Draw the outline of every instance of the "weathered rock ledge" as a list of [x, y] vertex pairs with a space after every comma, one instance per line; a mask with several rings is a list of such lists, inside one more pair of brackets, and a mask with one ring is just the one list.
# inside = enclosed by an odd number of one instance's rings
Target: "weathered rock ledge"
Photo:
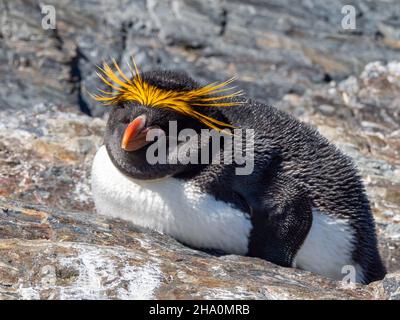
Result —
[[101, 216], [83, 212], [65, 212], [38, 206], [27, 206], [15, 201], [0, 201], [0, 299], [188, 299], [344, 299], [376, 299], [399, 298], [400, 273], [389, 275], [384, 281], [365, 286], [358, 285], [353, 288], [347, 288], [342, 284], [298, 270], [278, 267], [263, 260], [229, 255], [220, 257], [213, 256], [187, 248], [169, 237], [154, 232], [142, 230], [128, 223], [118, 220], [111, 220]]

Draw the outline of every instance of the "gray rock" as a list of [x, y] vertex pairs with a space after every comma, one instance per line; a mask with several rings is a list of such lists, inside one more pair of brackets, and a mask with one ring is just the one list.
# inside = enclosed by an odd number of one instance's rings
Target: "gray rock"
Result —
[[[0, 299], [194, 299], [367, 299], [382, 298], [378, 294], [379, 290], [369, 286], [361, 286], [347, 287], [343, 284], [299, 270], [282, 268], [262, 260], [236, 256], [215, 257], [183, 246], [171, 238], [157, 233], [143, 230], [123, 221], [107, 219], [101, 216], [83, 212], [70, 212], [35, 206], [27, 206], [17, 202], [0, 200]], [[385, 280], [383, 285], [386, 295], [398, 288], [399, 279], [393, 275]]]
[[375, 290], [375, 295], [379, 296], [385, 299], [392, 300], [400, 300], [400, 272], [395, 272], [397, 273], [390, 274], [385, 277], [382, 281], [374, 283], [370, 286]]
[[[330, 80], [341, 80], [352, 74], [358, 74], [366, 63], [377, 60], [388, 61], [397, 58], [400, 45], [398, 37], [400, 8], [396, 0], [380, 2], [362, 1], [304, 1], [293, 6], [292, 1], [251, 1], [149, 0], [119, 0], [115, 1], [97, 0], [86, 2], [75, 0], [50, 0], [45, 3], [56, 8], [57, 26], [55, 30], [43, 30], [41, 26], [41, 4], [40, 0], [12, 1], [1, 0], [0, 5], [0, 59], [1, 63], [0, 96], [1, 107], [13, 107], [24, 108], [40, 102], [47, 102], [78, 107], [86, 113], [102, 115], [105, 110], [96, 105], [87, 93], [103, 86], [95, 75], [95, 66], [112, 57], [123, 64], [126, 57], [135, 56], [143, 70], [159, 67], [186, 70], [203, 82], [226, 79], [235, 74], [239, 76], [240, 84], [252, 96], [270, 103], [275, 103], [288, 93], [304, 93], [307, 89]], [[346, 4], [354, 4], [357, 14], [356, 31], [341, 29], [342, 7]]]
[[30, 109], [23, 109], [17, 112], [13, 110], [0, 111], [0, 116], [2, 120], [0, 127], [0, 195], [10, 198], [20, 199], [28, 202], [51, 205], [60, 208], [76, 210], [91, 210], [93, 206], [90, 193], [89, 180], [91, 161], [95, 152], [102, 143], [102, 135], [105, 124], [104, 120], [89, 117], [78, 113], [76, 109], [67, 109], [48, 104], [40, 104]]

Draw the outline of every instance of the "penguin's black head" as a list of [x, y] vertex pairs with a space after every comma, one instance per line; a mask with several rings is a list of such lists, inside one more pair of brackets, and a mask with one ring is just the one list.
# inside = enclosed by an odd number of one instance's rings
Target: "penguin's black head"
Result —
[[[156, 148], [154, 144], [166, 142], [166, 150], [167, 158], [170, 158], [169, 142], [176, 137], [175, 131], [171, 132], [171, 121], [176, 124], [177, 133], [184, 129], [192, 129], [196, 134], [200, 134], [200, 130], [209, 128], [209, 123], [200, 122], [198, 118], [189, 116], [170, 107], [164, 107], [163, 100], [168, 105], [168, 98], [162, 100], [160, 104], [154, 106], [139, 102], [140, 98], [130, 99], [121, 99], [120, 95], [114, 97], [115, 101], [110, 112], [105, 135], [105, 144], [110, 157], [116, 167], [125, 174], [136, 179], [156, 179], [175, 175], [193, 169], [194, 164], [182, 164], [179, 155], [173, 157], [179, 161], [171, 165], [171, 162], [154, 164], [149, 158], [149, 154], [154, 155], [147, 152]], [[183, 95], [194, 90], [202, 88], [184, 72], [168, 71], [152, 71], [140, 75], [140, 81], [153, 88], [160, 89], [160, 92], [178, 93]], [[225, 119], [218, 108], [192, 106], [189, 101], [190, 108], [194, 110], [201, 110], [202, 115], [215, 120], [221, 125]], [[188, 152], [179, 146], [186, 143], [177, 141], [177, 148], [172, 149], [172, 152]], [[149, 131], [159, 138], [149, 140]], [[195, 147], [200, 148], [200, 144]], [[97, 100], [101, 99], [97, 96]]]

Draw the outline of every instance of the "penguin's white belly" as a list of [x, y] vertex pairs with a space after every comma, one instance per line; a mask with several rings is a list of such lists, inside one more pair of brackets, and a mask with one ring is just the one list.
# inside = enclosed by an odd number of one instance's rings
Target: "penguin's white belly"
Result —
[[354, 232], [347, 219], [334, 218], [319, 212], [313, 208], [313, 219], [312, 226], [305, 240], [297, 253], [293, 262], [293, 266], [319, 274], [327, 276], [333, 279], [340, 280], [347, 276], [352, 267], [355, 272], [353, 281], [362, 282], [363, 276], [361, 267], [353, 262], [352, 255], [355, 247], [354, 242], [355, 236]]
[[248, 249], [248, 240], [251, 228], [251, 223], [244, 213], [224, 202], [218, 201], [210, 195], [204, 193], [189, 182], [183, 182], [173, 178], [147, 181], [133, 179], [124, 175], [114, 166], [109, 157], [106, 149], [103, 145], [98, 151], [95, 157], [92, 168], [92, 191], [97, 212], [101, 214], [121, 218], [132, 222], [137, 225], [168, 234], [189, 245], [201, 248], [221, 249], [229, 253], [246, 254]]
[[[220, 249], [228, 253], [245, 255], [248, 251], [248, 241], [252, 225], [246, 214], [224, 202], [216, 200], [213, 196], [204, 193], [189, 182], [185, 182], [172, 178], [147, 181], [132, 179], [122, 174], [113, 164], [110, 159], [106, 149], [103, 145], [98, 151], [95, 157], [92, 168], [92, 191], [97, 212], [101, 214], [120, 218], [130, 221], [137, 225], [168, 234], [189, 245], [200, 248]], [[313, 222], [310, 232], [295, 257], [293, 266], [337, 279], [343, 279], [342, 268], [347, 265], [352, 264], [352, 259], [354, 232], [345, 220], [334, 219], [313, 209]], [[354, 266], [357, 273], [357, 282], [363, 278], [359, 266]]]

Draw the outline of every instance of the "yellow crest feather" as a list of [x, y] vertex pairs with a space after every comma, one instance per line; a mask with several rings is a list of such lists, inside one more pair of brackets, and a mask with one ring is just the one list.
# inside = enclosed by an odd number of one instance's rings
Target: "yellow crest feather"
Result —
[[124, 74], [114, 59], [111, 61], [118, 74], [104, 61], [103, 68], [98, 67], [99, 71], [97, 74], [102, 81], [111, 88], [111, 92], [98, 89], [103, 95], [90, 94], [95, 100], [107, 105], [112, 105], [126, 101], [135, 101], [145, 106], [161, 108], [169, 108], [186, 115], [197, 119], [210, 128], [220, 131], [225, 127], [233, 127], [231, 125], [205, 115], [195, 110], [192, 106], [201, 107], [227, 107], [240, 105], [242, 102], [232, 101], [230, 99], [241, 95], [242, 91], [227, 93], [234, 88], [226, 86], [234, 82], [234, 77], [221, 83], [215, 82], [199, 88], [187, 91], [182, 91], [166, 90], [158, 88], [144, 81], [141, 76], [133, 58], [134, 71], [128, 63], [133, 78], [130, 79]]

